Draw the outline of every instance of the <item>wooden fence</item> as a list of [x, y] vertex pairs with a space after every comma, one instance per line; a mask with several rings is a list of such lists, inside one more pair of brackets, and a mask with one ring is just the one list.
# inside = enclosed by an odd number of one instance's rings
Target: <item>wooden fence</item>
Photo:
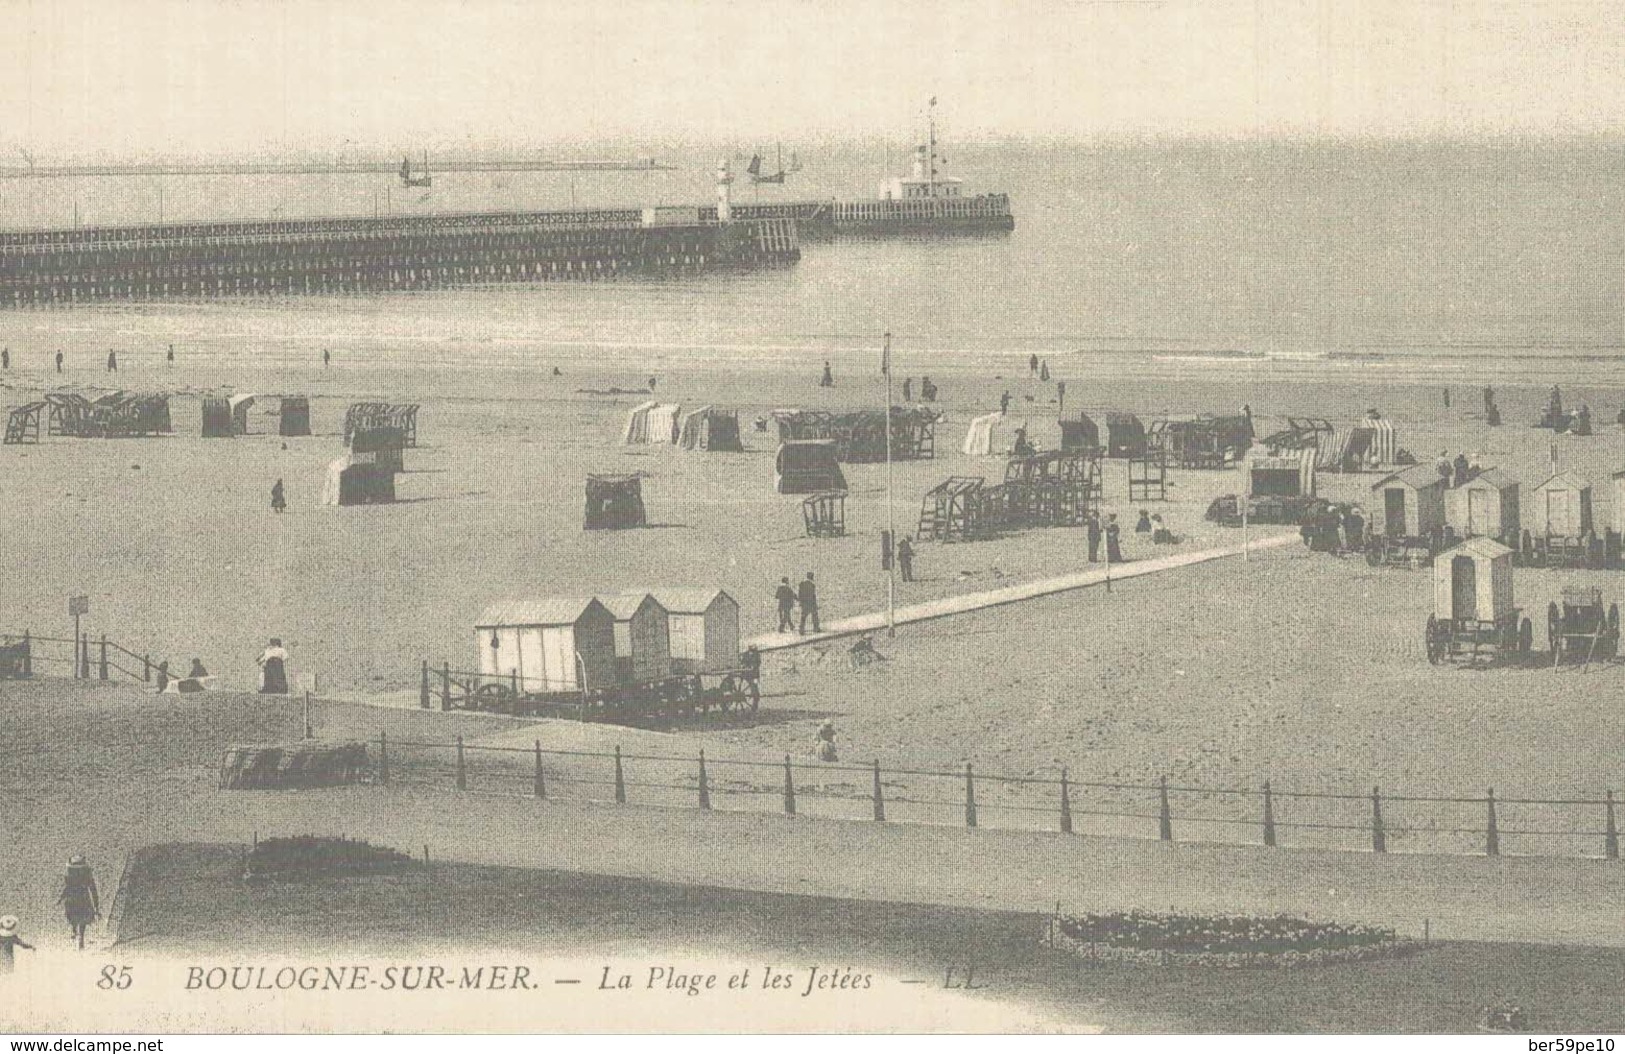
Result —
[[1505, 797], [1490, 789], [1480, 796], [1288, 789], [1266, 780], [1253, 787], [1202, 786], [1185, 783], [1073, 779], [1065, 768], [1052, 777], [981, 773], [972, 765], [949, 771], [798, 760], [764, 761], [652, 754], [543, 749], [540, 739], [524, 748], [392, 739], [382, 734], [372, 742], [375, 782], [426, 784], [467, 793], [815, 816], [827, 818], [1040, 831], [1183, 841], [1366, 851], [1619, 858], [1614, 792], [1597, 797]]
[[143, 683], [152, 683], [157, 666], [148, 654], [139, 654], [102, 635], [94, 640], [87, 632], [76, 639], [33, 635], [26, 629], [21, 634], [0, 634], [0, 677], [68, 676], [75, 679], [108, 681], [120, 678]]

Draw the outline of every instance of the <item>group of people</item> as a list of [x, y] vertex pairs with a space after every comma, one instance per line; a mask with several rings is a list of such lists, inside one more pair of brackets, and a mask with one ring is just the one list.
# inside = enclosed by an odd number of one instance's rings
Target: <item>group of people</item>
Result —
[[1097, 512], [1091, 511], [1086, 520], [1086, 534], [1088, 546], [1088, 559], [1090, 563], [1098, 562], [1101, 543], [1104, 537], [1106, 548], [1106, 559], [1108, 564], [1120, 563], [1124, 560], [1121, 547], [1121, 529], [1115, 514], [1109, 514], [1103, 525]]
[[[289, 690], [286, 668], [289, 656], [280, 638], [272, 638], [255, 662], [260, 670], [260, 694], [287, 694]], [[187, 676], [175, 682], [175, 691], [181, 695], [205, 691], [213, 678], [198, 658], [193, 657]], [[168, 662], [163, 660], [156, 667], [154, 679], [157, 693], [163, 693], [169, 689], [172, 679]]]
[[[115, 349], [109, 349], [107, 354], [105, 372], [118, 372], [118, 359]], [[10, 370], [11, 366], [11, 357], [9, 347], [0, 349], [0, 369]], [[65, 363], [65, 355], [60, 349], [55, 352], [54, 360], [55, 370], [59, 373], [63, 372]], [[167, 365], [172, 367], [175, 362], [175, 354], [174, 345], [170, 344], [167, 349], [165, 359]]]
[[[98, 890], [91, 867], [83, 855], [75, 854], [69, 860], [57, 902], [63, 906], [73, 941], [83, 950], [89, 925], [101, 917]], [[0, 916], [0, 974], [14, 973], [16, 949], [35, 951], [35, 946], [25, 942], [20, 933], [21, 920], [15, 915]]]
[[[938, 388], [928, 375], [922, 375], [920, 389], [920, 402], [932, 403], [937, 400]], [[913, 377], [905, 377], [902, 386], [902, 398], [905, 403], [913, 402]]]
[[1139, 510], [1139, 517], [1135, 527], [1135, 532], [1139, 534], [1150, 534], [1152, 543], [1161, 545], [1168, 544], [1176, 544], [1178, 540], [1166, 526], [1160, 513], [1153, 515], [1146, 509]]
[[[813, 572], [808, 571], [802, 581], [793, 588], [788, 577], [783, 577], [775, 592], [778, 614], [777, 632], [806, 634], [809, 620], [814, 633], [821, 633], [816, 585]], [[798, 604], [800, 611], [799, 626], [795, 621], [794, 616]]]

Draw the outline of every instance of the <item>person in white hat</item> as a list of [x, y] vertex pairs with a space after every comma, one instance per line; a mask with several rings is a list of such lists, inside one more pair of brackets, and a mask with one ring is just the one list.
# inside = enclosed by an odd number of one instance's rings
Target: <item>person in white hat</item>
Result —
[[33, 946], [24, 942], [17, 932], [20, 922], [16, 916], [8, 915], [0, 918], [0, 974], [8, 974], [14, 972], [14, 949], [19, 947], [30, 951], [34, 950]]

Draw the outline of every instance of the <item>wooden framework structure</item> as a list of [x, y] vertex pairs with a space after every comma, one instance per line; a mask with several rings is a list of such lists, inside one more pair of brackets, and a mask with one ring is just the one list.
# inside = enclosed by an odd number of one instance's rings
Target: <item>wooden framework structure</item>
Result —
[[802, 503], [805, 536], [821, 538], [845, 536], [845, 492], [828, 492], [808, 496]]
[[1241, 415], [1231, 416], [1201, 416], [1191, 420], [1160, 419], [1152, 422], [1147, 434], [1148, 447], [1162, 452], [1169, 461], [1181, 468], [1196, 469], [1225, 469], [1240, 461], [1250, 449], [1254, 439], [1251, 419]]
[[14, 408], [10, 411], [4, 436], [4, 445], [36, 444], [40, 441], [43, 412], [48, 405], [42, 400]]
[[201, 435], [205, 438], [229, 438], [235, 435], [231, 410], [228, 400], [222, 397], [205, 397], [202, 402], [201, 415]]
[[1580, 655], [1582, 669], [1594, 660], [1611, 660], [1618, 656], [1620, 633], [1618, 604], [1612, 604], [1605, 609], [1601, 590], [1594, 587], [1571, 587], [1563, 588], [1560, 605], [1554, 601], [1548, 608], [1548, 635], [1553, 667], [1559, 665], [1567, 658]]
[[982, 477], [954, 476], [931, 488], [924, 497], [916, 536], [921, 540], [962, 541], [973, 537], [978, 509], [977, 498], [986, 481]]
[[1427, 621], [1425, 642], [1428, 660], [1435, 665], [1446, 660], [1471, 665], [1523, 660], [1531, 649], [1532, 626], [1514, 604], [1512, 550], [1488, 538], [1474, 538], [1439, 555], [1434, 564], [1434, 611]]
[[[777, 421], [780, 443], [807, 440], [833, 440], [838, 462], [865, 463], [885, 461], [887, 415], [879, 410], [866, 410], [833, 412], [817, 410], [774, 410], [772, 416]], [[893, 406], [890, 411], [891, 453], [892, 460], [925, 460], [934, 458], [935, 427], [943, 414], [932, 408]]]
[[356, 432], [365, 429], [380, 427], [392, 427], [400, 429], [406, 446], [415, 448], [418, 444], [417, 416], [420, 407], [416, 404], [393, 404], [378, 402], [353, 403], [347, 408], [344, 424], [344, 442], [348, 446]]
[[1128, 467], [1128, 498], [1131, 502], [1144, 501], [1166, 501], [1167, 459], [1163, 451], [1147, 449], [1140, 454], [1129, 458]]

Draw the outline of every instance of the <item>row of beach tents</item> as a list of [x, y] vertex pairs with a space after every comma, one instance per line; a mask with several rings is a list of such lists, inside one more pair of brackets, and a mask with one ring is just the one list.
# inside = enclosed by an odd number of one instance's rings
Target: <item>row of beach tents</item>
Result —
[[684, 449], [735, 452], [743, 452], [737, 412], [708, 405], [684, 413], [680, 404], [647, 401], [634, 408], [629, 414], [623, 434], [623, 443], [627, 445], [677, 445]]

